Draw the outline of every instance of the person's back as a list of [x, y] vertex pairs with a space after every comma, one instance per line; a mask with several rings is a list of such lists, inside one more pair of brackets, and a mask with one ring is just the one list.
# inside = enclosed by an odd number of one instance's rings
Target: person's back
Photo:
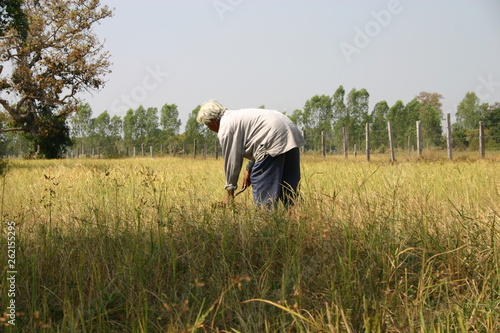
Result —
[[296, 147], [302, 146], [305, 142], [299, 130], [293, 122], [285, 115], [280, 112], [274, 110], [258, 109], [243, 109], [239, 110], [226, 110], [220, 122], [220, 128], [218, 134], [219, 139], [224, 148], [223, 142], [231, 143], [233, 149], [239, 150], [234, 146], [239, 145], [244, 148], [243, 156], [248, 159], [255, 161], [261, 160], [266, 154], [274, 156], [284, 153]]

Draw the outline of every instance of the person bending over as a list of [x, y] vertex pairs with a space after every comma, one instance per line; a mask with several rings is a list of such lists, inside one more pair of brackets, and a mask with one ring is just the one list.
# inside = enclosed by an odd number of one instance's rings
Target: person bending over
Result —
[[305, 144], [305, 140], [296, 125], [286, 115], [274, 110], [248, 108], [239, 110], [229, 110], [213, 99], [201, 105], [197, 118], [198, 123], [203, 123], [211, 130], [217, 133], [221, 145], [226, 179], [225, 189], [227, 193], [224, 203], [226, 205], [233, 199], [244, 158], [249, 160], [243, 180], [242, 188], [252, 185], [252, 192], [255, 204], [259, 206], [274, 207], [281, 200], [286, 207], [293, 204], [297, 196], [300, 177], [300, 155], [299, 148]]

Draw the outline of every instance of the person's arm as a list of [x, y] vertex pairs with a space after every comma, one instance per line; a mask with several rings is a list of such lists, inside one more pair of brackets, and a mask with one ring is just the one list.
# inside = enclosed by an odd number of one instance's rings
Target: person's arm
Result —
[[243, 162], [244, 146], [244, 139], [242, 133], [237, 132], [233, 132], [222, 136], [220, 139], [224, 161], [224, 167], [226, 178], [226, 183], [225, 188], [227, 192], [224, 204], [228, 204], [233, 197], [234, 199], [234, 192], [237, 188], [237, 183]]
[[251, 176], [252, 169], [255, 163], [255, 161], [251, 161], [247, 164], [246, 169], [246, 171], [244, 175], [242, 185], [242, 189], [243, 189], [251, 185], [250, 174]]

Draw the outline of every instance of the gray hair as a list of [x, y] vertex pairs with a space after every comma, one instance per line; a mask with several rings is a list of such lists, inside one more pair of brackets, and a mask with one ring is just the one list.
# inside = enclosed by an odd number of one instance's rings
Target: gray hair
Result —
[[197, 122], [200, 123], [209, 124], [213, 120], [220, 120], [227, 108], [223, 106], [215, 100], [210, 100], [204, 103], [203, 103], [199, 110], [197, 118]]

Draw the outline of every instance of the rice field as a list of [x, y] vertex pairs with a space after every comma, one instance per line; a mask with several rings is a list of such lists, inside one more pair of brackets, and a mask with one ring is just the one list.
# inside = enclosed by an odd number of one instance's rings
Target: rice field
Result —
[[[0, 259], [2, 270], [0, 332], [410, 332], [500, 332], [500, 158], [495, 156], [482, 160], [466, 157], [449, 160], [435, 158], [389, 163], [384, 160], [367, 162], [361, 158], [320, 157], [302, 156], [301, 200], [291, 209], [259, 210], [254, 208], [250, 190], [238, 196], [231, 207], [223, 208], [216, 204], [224, 198], [223, 160], [170, 157], [145, 159], [11, 160], [0, 179], [2, 225]], [[15, 242], [15, 267], [10, 267], [8, 244]], [[15, 268], [15, 295], [11, 294], [11, 272]], [[15, 300], [15, 322], [11, 321], [9, 306]]]

